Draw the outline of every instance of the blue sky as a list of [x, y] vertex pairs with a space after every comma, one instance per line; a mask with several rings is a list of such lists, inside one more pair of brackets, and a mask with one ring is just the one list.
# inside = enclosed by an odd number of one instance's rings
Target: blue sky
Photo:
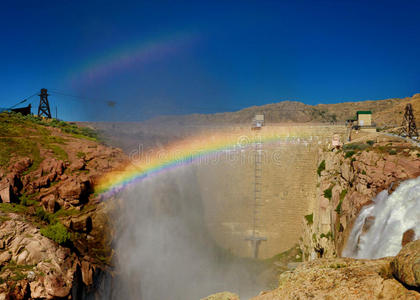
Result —
[[[134, 121], [152, 117], [158, 114], [207, 113], [237, 110], [244, 107], [288, 100], [295, 100], [311, 104], [411, 96], [420, 91], [420, 1], [322, 1], [133, 1], [17, 1], [2, 2], [0, 21], [2, 42], [0, 48], [0, 87], [2, 91], [0, 107], [8, 107], [44, 87], [52, 91], [50, 98], [54, 110], [57, 105], [59, 117], [68, 120], [91, 120]], [[106, 105], [107, 101], [117, 102], [113, 107]], [[37, 108], [37, 98], [33, 97], [34, 103]], [[69, 97], [62, 94], [82, 97]]]

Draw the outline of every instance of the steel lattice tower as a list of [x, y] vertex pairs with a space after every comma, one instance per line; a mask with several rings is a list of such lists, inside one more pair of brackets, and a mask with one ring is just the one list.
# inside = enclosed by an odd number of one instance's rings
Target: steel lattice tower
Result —
[[415, 136], [416, 138], [418, 135], [418, 133], [414, 116], [412, 106], [410, 103], [406, 105], [405, 110], [404, 119], [402, 125], [402, 133], [403, 133], [410, 138]]
[[38, 116], [41, 117], [52, 118], [49, 104], [48, 97], [47, 89], [41, 89], [41, 91], [39, 95], [40, 97], [40, 101], [38, 109]]

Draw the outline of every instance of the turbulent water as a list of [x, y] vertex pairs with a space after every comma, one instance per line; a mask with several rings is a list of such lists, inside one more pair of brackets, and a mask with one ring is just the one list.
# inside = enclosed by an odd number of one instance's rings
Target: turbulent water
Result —
[[402, 239], [404, 232], [410, 229], [414, 230], [416, 239], [420, 238], [420, 176], [418, 178], [402, 182], [400, 185], [390, 196], [386, 190], [378, 194], [373, 201], [374, 203], [362, 209], [354, 225], [348, 241], [346, 247], [343, 252], [343, 256], [358, 258], [378, 258], [397, 255], [402, 247]]
[[188, 166], [171, 171], [140, 182], [125, 189], [118, 197], [123, 199], [121, 212], [119, 216], [119, 224], [120, 228], [116, 234], [118, 238], [115, 245], [118, 256], [116, 279], [112, 284], [111, 299], [163, 300], [162, 299], [180, 300], [199, 299], [213, 293], [227, 290], [238, 293], [246, 297], [257, 294], [262, 287], [256, 284], [252, 272], [249, 268], [216, 245], [207, 231], [203, 216], [203, 208], [199, 186], [196, 180], [194, 166]]

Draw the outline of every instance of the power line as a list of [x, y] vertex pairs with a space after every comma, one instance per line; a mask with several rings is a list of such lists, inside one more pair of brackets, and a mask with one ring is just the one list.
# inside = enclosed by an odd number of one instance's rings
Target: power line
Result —
[[26, 102], [27, 101], [31, 98], [37, 95], [39, 93], [37, 92], [28, 97], [22, 100], [16, 104], [10, 107], [9, 109], [11, 109], [21, 104]]

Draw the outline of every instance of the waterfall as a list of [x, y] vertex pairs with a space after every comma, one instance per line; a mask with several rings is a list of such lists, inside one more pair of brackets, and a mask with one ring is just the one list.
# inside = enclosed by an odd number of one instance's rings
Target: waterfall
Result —
[[420, 176], [419, 178], [404, 181], [399, 186], [390, 196], [387, 190], [382, 191], [373, 199], [373, 203], [363, 208], [360, 213], [355, 222], [349, 237], [346, 247], [343, 251], [342, 255], [346, 257], [373, 259], [389, 256], [395, 256], [402, 249], [402, 238], [404, 233], [408, 230], [412, 229], [415, 233], [414, 239], [420, 239]]
[[207, 230], [204, 217], [200, 186], [193, 166], [185, 166], [145, 180], [126, 188], [120, 195], [123, 205], [118, 219], [120, 224], [117, 233], [115, 248], [118, 254], [116, 276], [112, 285], [110, 299], [160, 300], [164, 299], [179, 300], [195, 300], [217, 292], [229, 290], [239, 294], [244, 297], [257, 294], [262, 287], [256, 282], [253, 273], [246, 265], [217, 246]]

